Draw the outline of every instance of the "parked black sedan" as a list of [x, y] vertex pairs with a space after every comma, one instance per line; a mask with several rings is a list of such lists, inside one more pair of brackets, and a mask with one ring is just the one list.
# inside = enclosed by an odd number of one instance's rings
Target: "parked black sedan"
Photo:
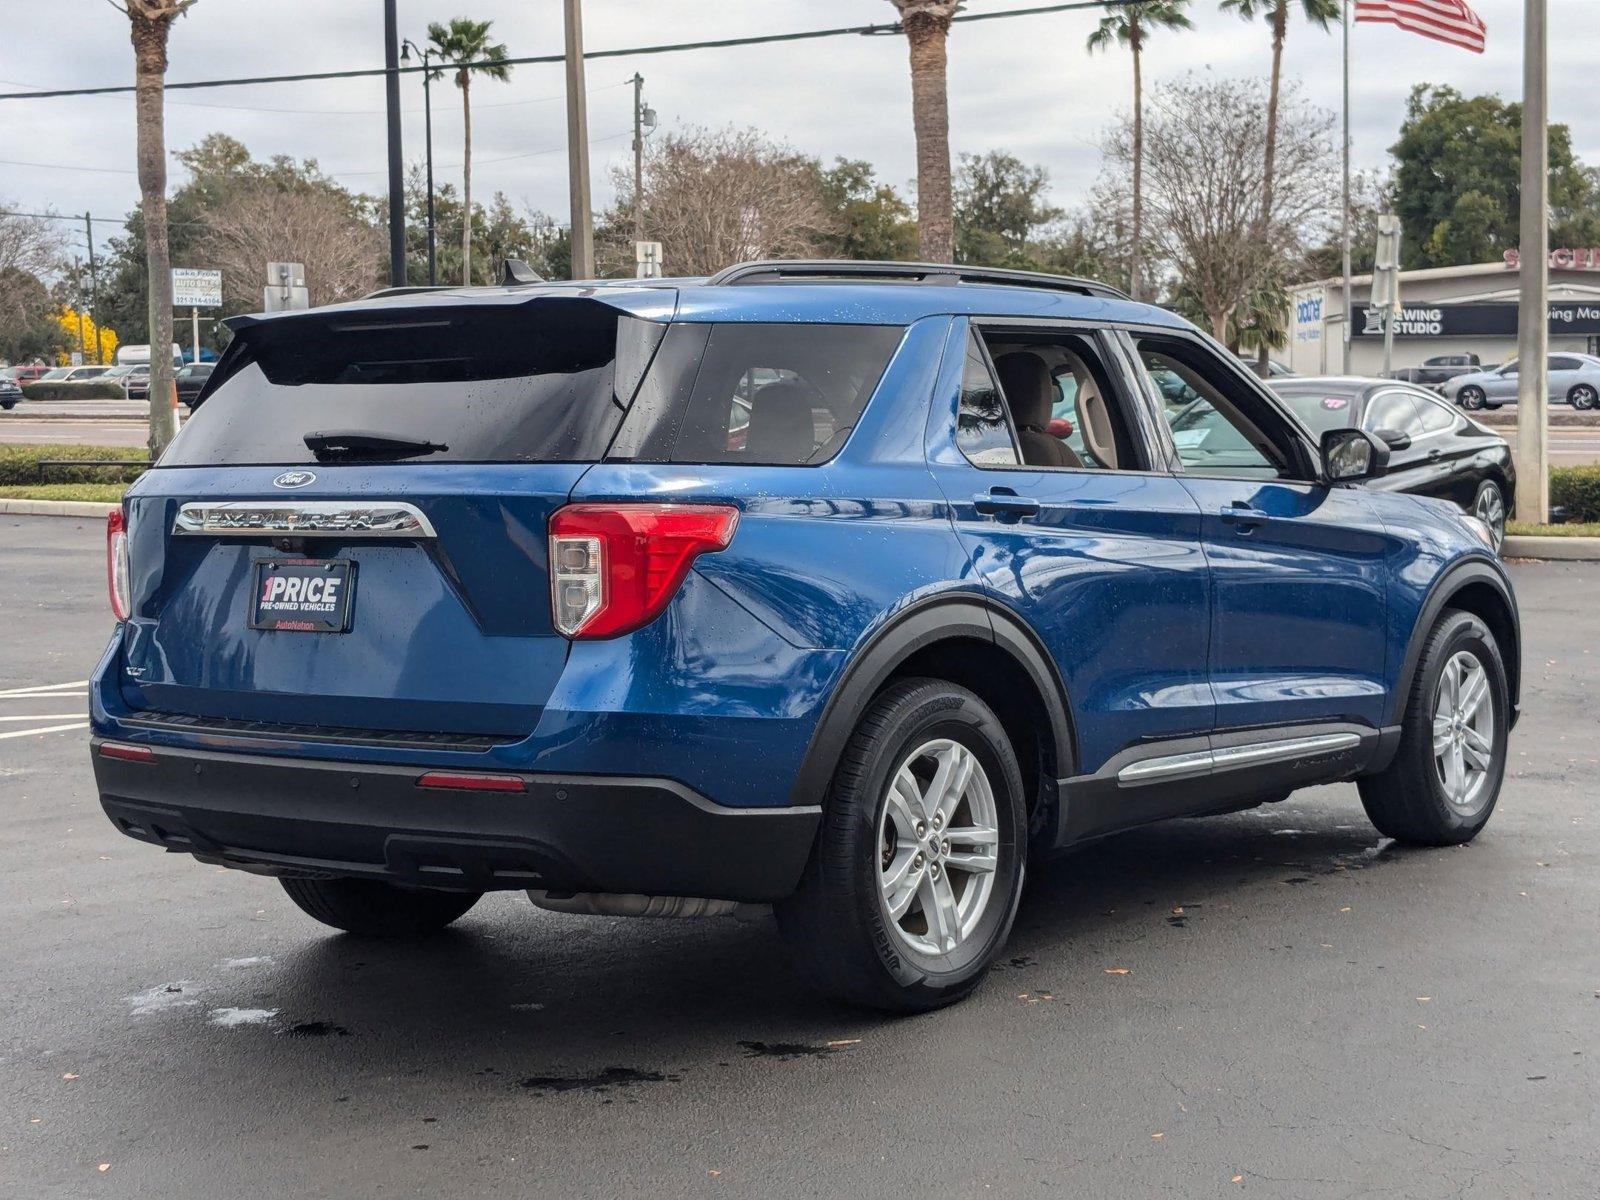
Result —
[[1515, 471], [1509, 446], [1501, 436], [1467, 416], [1429, 390], [1394, 380], [1344, 377], [1325, 378], [1290, 378], [1271, 381], [1270, 385], [1318, 437], [1328, 429], [1359, 426], [1383, 440], [1391, 449], [1389, 470], [1370, 486], [1447, 499], [1484, 521], [1493, 532], [1498, 549], [1514, 495]]

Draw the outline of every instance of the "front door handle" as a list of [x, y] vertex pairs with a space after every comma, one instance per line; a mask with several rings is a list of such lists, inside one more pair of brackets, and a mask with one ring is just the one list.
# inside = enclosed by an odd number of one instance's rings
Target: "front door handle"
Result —
[[1042, 509], [1038, 500], [1020, 496], [1009, 488], [997, 487], [973, 496], [973, 502], [976, 512], [983, 515], [993, 516], [1003, 521], [1014, 521], [1038, 515]]
[[1241, 501], [1235, 501], [1230, 505], [1221, 509], [1220, 516], [1224, 523], [1234, 527], [1240, 532], [1249, 532], [1264, 522], [1269, 518], [1269, 514], [1254, 508]]

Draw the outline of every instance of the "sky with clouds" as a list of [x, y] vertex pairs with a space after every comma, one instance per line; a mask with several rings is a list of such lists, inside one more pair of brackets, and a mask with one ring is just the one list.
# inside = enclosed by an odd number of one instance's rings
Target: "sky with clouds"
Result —
[[[588, 63], [589, 111], [597, 208], [610, 200], [609, 170], [630, 160], [631, 74], [639, 70], [663, 125], [755, 125], [810, 154], [867, 159], [891, 182], [903, 186], [915, 175], [905, 45], [901, 38], [848, 36], [820, 41], [606, 59]], [[950, 101], [953, 151], [1004, 149], [1049, 169], [1056, 203], [1071, 207], [1082, 201], [1098, 170], [1097, 138], [1115, 112], [1128, 108], [1131, 78], [1126, 52], [1088, 56], [1083, 47], [1096, 15], [1074, 12], [957, 25], [950, 42]], [[280, 153], [310, 158], [351, 188], [377, 193], [385, 188], [382, 78], [171, 92], [167, 120], [168, 147], [184, 148], [214, 130], [239, 138], [259, 157]], [[0, 204], [118, 218], [135, 202], [132, 96], [0, 101]], [[382, 66], [382, 0], [200, 0], [172, 33], [170, 81]], [[1482, 57], [1385, 26], [1356, 26], [1353, 35], [1353, 141], [1356, 166], [1381, 166], [1395, 137], [1408, 90], [1419, 81], [1520, 96], [1522, 0], [1474, 0], [1490, 31]], [[480, 83], [473, 88], [474, 195], [504, 191], [514, 203], [566, 217], [564, 106], [560, 65], [519, 66], [508, 84]], [[585, 37], [590, 50], [891, 21], [889, 0], [585, 0]], [[132, 81], [127, 21], [104, 0], [58, 0], [53, 4], [8, 3], [0, 13], [0, 90], [86, 86]], [[1146, 81], [1205, 71], [1227, 76], [1266, 75], [1270, 59], [1267, 27], [1219, 11], [1212, 0], [1196, 0], [1193, 33], [1153, 37], [1146, 56]], [[1551, 120], [1569, 123], [1580, 158], [1600, 163], [1600, 112], [1593, 100], [1593, 0], [1551, 0]], [[490, 20], [513, 56], [561, 52], [561, 0], [399, 0], [401, 33], [421, 42], [429, 22], [461, 15]], [[1297, 23], [1289, 37], [1284, 73], [1315, 103], [1336, 110], [1340, 101], [1339, 36]], [[447, 83], [435, 86], [435, 155], [440, 179], [458, 178], [462, 147], [458, 93]], [[405, 154], [420, 161], [423, 148], [420, 78], [403, 80]], [[970, 13], [1027, 7], [1033, 0], [967, 0]]]

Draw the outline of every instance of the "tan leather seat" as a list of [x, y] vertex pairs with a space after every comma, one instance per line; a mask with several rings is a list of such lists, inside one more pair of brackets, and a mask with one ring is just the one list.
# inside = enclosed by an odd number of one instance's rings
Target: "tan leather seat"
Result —
[[1080, 378], [1075, 407], [1078, 418], [1078, 425], [1086, 448], [1095, 461], [1105, 468], [1115, 469], [1118, 465], [1115, 438], [1107, 404], [1092, 376], [1086, 374]]
[[1018, 438], [1024, 464], [1031, 466], [1056, 467], [1082, 467], [1082, 462], [1069, 446], [1048, 432], [1056, 389], [1049, 368], [1041, 356], [1030, 351], [1014, 351], [1001, 356], [995, 363], [996, 372], [1018, 433]]

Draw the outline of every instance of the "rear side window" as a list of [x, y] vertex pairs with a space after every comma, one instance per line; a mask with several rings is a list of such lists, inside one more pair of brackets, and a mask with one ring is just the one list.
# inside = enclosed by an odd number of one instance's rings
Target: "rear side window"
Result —
[[[548, 297], [516, 305], [319, 313], [271, 321], [243, 330], [208, 382], [200, 406], [160, 461], [162, 466], [293, 464], [333, 461], [496, 462], [596, 461], [605, 453], [667, 327], [627, 316], [607, 304], [583, 298]], [[366, 435], [383, 439], [378, 450], [361, 454], [314, 452], [305, 439], [325, 443], [328, 435]]]
[[831, 459], [845, 443], [905, 332], [900, 326], [727, 323], [711, 325], [679, 324], [671, 328], [608, 457], [621, 460], [694, 464], [815, 465]]

